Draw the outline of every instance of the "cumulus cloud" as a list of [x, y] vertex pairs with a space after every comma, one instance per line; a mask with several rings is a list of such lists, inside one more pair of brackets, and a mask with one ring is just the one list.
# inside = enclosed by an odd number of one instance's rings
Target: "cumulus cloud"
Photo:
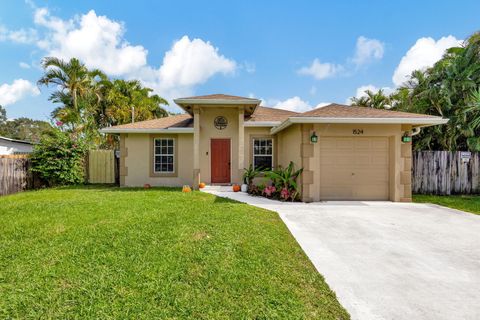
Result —
[[37, 25], [47, 29], [46, 37], [37, 42], [39, 47], [46, 51], [46, 55], [53, 56], [65, 59], [76, 57], [83, 61], [88, 67], [101, 69], [111, 75], [119, 76], [128, 74], [146, 65], [148, 52], [143, 46], [137, 45], [131, 45], [123, 38], [125, 31], [124, 24], [111, 20], [105, 16], [97, 15], [92, 9], [86, 14], [67, 20], [63, 20], [57, 17], [52, 16], [47, 8], [38, 8], [35, 10], [34, 21]]
[[441, 59], [446, 49], [461, 45], [462, 41], [457, 39], [453, 36], [441, 37], [438, 41], [430, 37], [425, 37], [418, 39], [414, 45], [409, 49], [395, 70], [392, 79], [393, 83], [397, 86], [402, 85], [408, 78], [408, 77], [414, 70], [425, 69], [432, 66], [436, 62]]
[[298, 71], [299, 74], [313, 76], [315, 79], [320, 80], [331, 77], [337, 74], [343, 70], [343, 66], [335, 64], [329, 63], [322, 63], [319, 59], [315, 58], [310, 66], [300, 68]]
[[384, 52], [384, 44], [380, 41], [376, 39], [370, 39], [363, 36], [360, 36], [357, 40], [355, 54], [352, 60], [357, 66], [363, 65], [372, 61], [373, 60], [378, 60], [383, 58]]
[[20, 79], [15, 79], [12, 84], [4, 84], [0, 85], [0, 105], [10, 105], [14, 103], [27, 96], [35, 96], [41, 94], [38, 88], [28, 80]]
[[[219, 49], [209, 42], [197, 38], [191, 39], [186, 35], [173, 43], [171, 48], [165, 54], [161, 63], [158, 67], [147, 64], [148, 51], [142, 45], [132, 45], [125, 38], [125, 28], [124, 23], [112, 20], [105, 16], [99, 15], [93, 10], [70, 19], [63, 19], [53, 16], [47, 8], [35, 8], [34, 21], [38, 27], [43, 28], [44, 34], [36, 43], [38, 47], [44, 51], [46, 56], [54, 56], [65, 59], [76, 57], [85, 63], [89, 68], [98, 68], [110, 75], [130, 79], [134, 78], [138, 79], [151, 88], [158, 94], [170, 100], [175, 97], [192, 94], [195, 86], [204, 83], [213, 76], [217, 74], [233, 74], [239, 66], [235, 61], [227, 58], [219, 53]], [[254, 72], [255, 66], [246, 62], [243, 68], [248, 72]]]
[[269, 101], [273, 108], [276, 108], [290, 111], [299, 112], [304, 112], [309, 111], [313, 109], [323, 107], [330, 104], [331, 103], [322, 102], [314, 106], [312, 105], [307, 101], [302, 100], [300, 97], [296, 96], [292, 97], [283, 101], [273, 100]]

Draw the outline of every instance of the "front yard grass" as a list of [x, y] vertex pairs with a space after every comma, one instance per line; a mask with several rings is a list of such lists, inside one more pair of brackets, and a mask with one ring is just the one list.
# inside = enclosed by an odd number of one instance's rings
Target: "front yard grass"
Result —
[[413, 195], [413, 202], [427, 203], [431, 203], [440, 205], [460, 210], [469, 212], [480, 215], [480, 195], [452, 195], [448, 196], [428, 195]]
[[177, 189], [127, 189], [100, 187], [50, 189], [23, 193], [0, 198], [0, 318], [53, 318], [140, 319], [151, 318], [174, 319], [349, 319], [348, 315], [279, 218], [276, 213], [199, 192], [184, 194]]

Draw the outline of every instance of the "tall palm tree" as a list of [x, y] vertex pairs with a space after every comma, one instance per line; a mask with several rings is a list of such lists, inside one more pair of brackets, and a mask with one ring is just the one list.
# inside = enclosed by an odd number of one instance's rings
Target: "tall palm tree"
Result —
[[82, 100], [91, 94], [92, 84], [96, 81], [96, 77], [107, 78], [100, 70], [94, 70], [90, 71], [87, 67], [76, 58], [72, 58], [67, 62], [61, 59], [54, 57], [45, 57], [42, 62], [42, 66], [45, 71], [44, 75], [38, 80], [37, 84], [41, 86], [57, 86], [58, 90], [54, 91], [50, 96], [49, 100], [55, 103], [60, 103], [63, 105], [54, 110], [53, 116], [69, 124], [75, 129], [82, 121], [82, 117], [84, 114], [84, 104]]

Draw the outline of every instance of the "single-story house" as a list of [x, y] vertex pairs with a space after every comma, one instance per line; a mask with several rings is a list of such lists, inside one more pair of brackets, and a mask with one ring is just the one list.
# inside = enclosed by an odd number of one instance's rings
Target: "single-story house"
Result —
[[411, 158], [412, 154], [411, 135], [417, 133], [419, 128], [445, 123], [449, 120], [434, 116], [335, 104], [300, 113], [260, 106], [261, 100], [221, 94], [179, 98], [174, 100], [186, 113], [178, 115], [106, 128], [102, 132], [120, 135], [120, 181], [122, 186], [141, 186], [147, 183], [154, 186], [174, 186], [191, 185], [196, 188], [201, 181], [210, 184], [241, 184], [244, 168], [252, 164], [256, 167], [270, 168], [279, 166], [286, 167], [292, 160], [296, 167], [304, 169], [299, 181], [303, 201], [340, 200], [376, 200], [411, 201]]
[[27, 141], [8, 138], [0, 136], [0, 155], [24, 154], [32, 153], [33, 149], [33, 145], [32, 143]]

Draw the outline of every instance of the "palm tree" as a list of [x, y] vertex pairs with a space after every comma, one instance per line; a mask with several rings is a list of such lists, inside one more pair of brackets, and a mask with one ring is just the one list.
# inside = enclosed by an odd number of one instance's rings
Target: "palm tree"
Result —
[[114, 125], [132, 122], [132, 107], [135, 107], [135, 121], [139, 121], [168, 116], [167, 112], [160, 105], [168, 105], [167, 101], [159, 96], [151, 93], [151, 89], [143, 87], [139, 81], [135, 80], [126, 80], [116, 79], [108, 87], [105, 99], [106, 105], [105, 112], [107, 125]]
[[37, 84], [47, 86], [53, 85], [59, 88], [51, 94], [49, 100], [55, 103], [60, 103], [63, 105], [55, 109], [52, 115], [65, 123], [71, 125], [72, 129], [76, 129], [81, 122], [84, 114], [85, 101], [81, 100], [92, 94], [91, 89], [97, 78], [106, 79], [106, 75], [99, 70], [94, 70], [90, 71], [87, 67], [76, 58], [72, 58], [67, 62], [61, 59], [54, 57], [45, 57], [42, 62], [42, 66], [45, 71], [44, 75], [38, 80]]
[[364, 96], [358, 97], [351, 97], [351, 106], [368, 107], [378, 109], [390, 109], [390, 101], [389, 97], [385, 95], [383, 89], [381, 89], [376, 92], [370, 90], [366, 90]]

